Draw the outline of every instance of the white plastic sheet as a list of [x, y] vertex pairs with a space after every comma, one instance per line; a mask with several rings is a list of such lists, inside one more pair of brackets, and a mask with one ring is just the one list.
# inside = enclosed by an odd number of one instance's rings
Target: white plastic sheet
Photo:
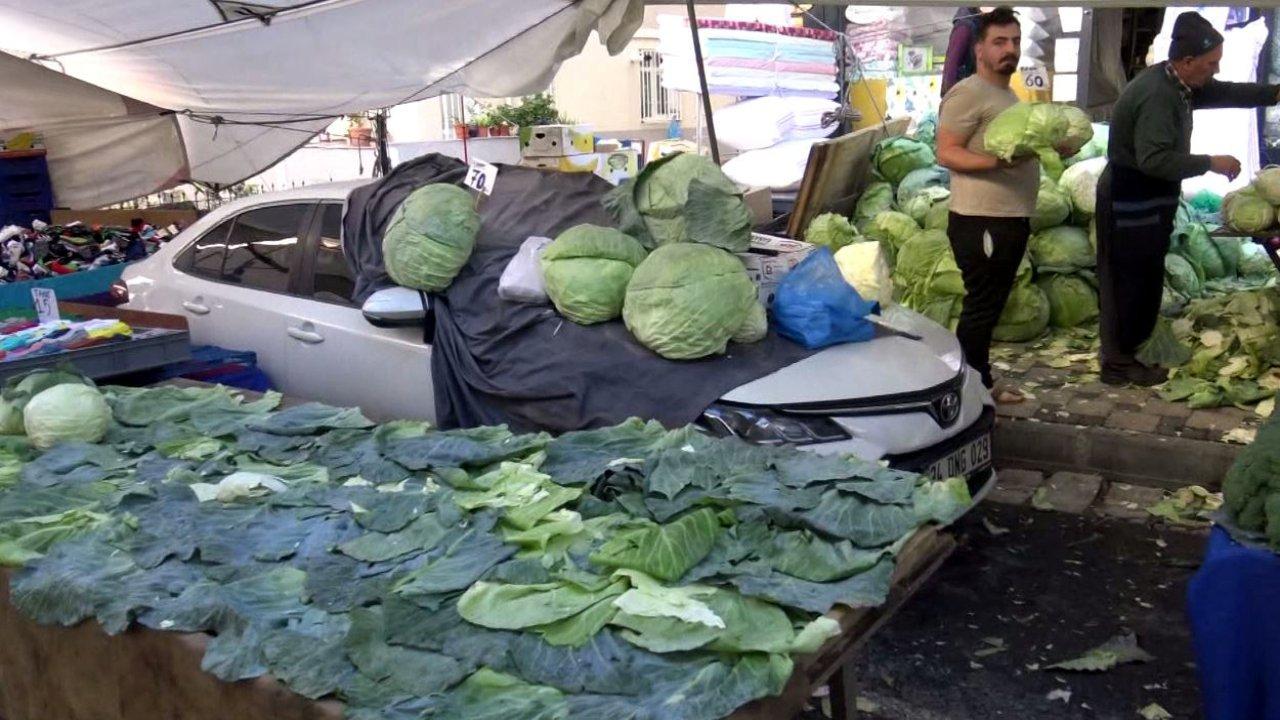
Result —
[[[546, 88], [561, 61], [579, 52], [594, 30], [613, 54], [621, 51], [643, 19], [642, 0], [260, 0], [251, 4], [208, 0], [120, 0], [106, 3], [95, 0], [0, 0], [0, 28], [4, 28], [3, 48], [22, 59], [34, 56], [46, 67], [20, 74], [39, 85], [35, 94], [82, 104], [43, 69], [50, 69], [109, 91], [101, 100], [109, 106], [80, 120], [110, 118], [118, 129], [125, 97], [150, 107], [149, 118], [169, 118], [149, 129], [180, 134], [183, 160], [175, 169], [181, 175], [152, 184], [158, 169], [131, 144], [99, 143], [95, 152], [85, 152], [88, 141], [70, 129], [55, 138], [66, 171], [55, 182], [55, 195], [63, 206], [116, 201], [189, 179], [219, 184], [237, 183], [273, 164], [339, 115], [455, 92], [488, 97], [516, 96]], [[0, 93], [0, 132], [52, 126], [62, 118], [53, 108], [46, 114], [12, 118], [8, 108], [25, 103], [26, 92], [11, 86], [12, 73], [6, 70]], [[72, 175], [104, 185], [97, 194], [71, 190], [63, 181]], [[155, 109], [176, 111], [177, 117], [156, 114]], [[63, 143], [78, 144], [79, 150], [64, 152]]]

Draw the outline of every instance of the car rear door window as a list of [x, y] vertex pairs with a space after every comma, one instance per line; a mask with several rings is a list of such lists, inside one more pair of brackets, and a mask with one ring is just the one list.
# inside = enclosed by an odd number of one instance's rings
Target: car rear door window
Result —
[[330, 303], [352, 305], [352, 296], [354, 285], [351, 271], [343, 252], [341, 235], [343, 207], [337, 203], [325, 203], [321, 205], [320, 226], [313, 265], [312, 280], [312, 296], [317, 300]]
[[289, 290], [292, 267], [298, 255], [303, 222], [313, 205], [307, 204], [284, 204], [254, 209], [237, 216], [226, 241], [226, 248], [221, 277], [221, 281], [270, 292], [285, 293]]

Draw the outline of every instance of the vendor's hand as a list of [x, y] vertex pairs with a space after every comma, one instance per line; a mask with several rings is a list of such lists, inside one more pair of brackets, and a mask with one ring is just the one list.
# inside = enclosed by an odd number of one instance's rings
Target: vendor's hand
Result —
[[1210, 171], [1224, 176], [1229, 180], [1233, 180], [1241, 173], [1241, 163], [1234, 157], [1227, 155], [1216, 155], [1211, 157]]

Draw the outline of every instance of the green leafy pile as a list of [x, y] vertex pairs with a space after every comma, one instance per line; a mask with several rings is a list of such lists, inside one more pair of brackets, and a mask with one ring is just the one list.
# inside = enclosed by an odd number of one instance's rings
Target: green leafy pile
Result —
[[106, 389], [114, 420], [103, 444], [61, 443], [41, 455], [20, 438], [6, 438], [0, 457], [17, 463], [16, 477], [0, 495], [0, 560], [23, 566], [10, 585], [13, 605], [39, 623], [70, 626], [94, 617], [109, 634], [137, 625], [156, 630], [212, 633], [201, 667], [227, 682], [271, 674], [303, 697], [337, 697], [353, 720], [502, 717], [619, 717], [677, 720], [719, 719], [754, 699], [780, 693], [793, 671], [793, 654], [812, 652], [840, 630], [825, 614], [835, 605], [872, 606], [885, 601], [897, 551], [923, 523], [953, 521], [970, 502], [963, 480], [935, 482], [855, 459], [752, 446], [634, 420], [620, 426], [564, 435], [515, 435], [500, 427], [438, 432], [419, 422], [371, 423], [354, 410], [307, 404], [272, 413], [278, 396], [247, 404], [225, 389]]
[[1262, 290], [1245, 291], [1193, 301], [1186, 309], [1185, 316], [1170, 325], [1176, 341], [1190, 351], [1190, 358], [1178, 366], [1160, 393], [1166, 400], [1183, 401], [1196, 408], [1253, 404], [1274, 394], [1280, 387], [1280, 295], [1274, 287]]

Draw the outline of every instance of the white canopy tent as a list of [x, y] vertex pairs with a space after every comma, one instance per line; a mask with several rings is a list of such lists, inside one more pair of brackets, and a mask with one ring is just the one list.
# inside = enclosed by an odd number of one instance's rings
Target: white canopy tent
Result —
[[447, 92], [494, 97], [521, 95], [547, 87], [561, 62], [579, 52], [595, 30], [611, 53], [621, 52], [643, 19], [642, 0], [271, 0], [249, 3], [226, 0], [116, 0], [0, 0], [0, 44], [10, 55], [0, 54], [0, 138], [28, 129], [44, 133], [57, 203], [72, 207], [89, 207], [131, 198], [190, 180], [221, 185], [237, 183], [271, 166], [342, 114], [418, 100]]

